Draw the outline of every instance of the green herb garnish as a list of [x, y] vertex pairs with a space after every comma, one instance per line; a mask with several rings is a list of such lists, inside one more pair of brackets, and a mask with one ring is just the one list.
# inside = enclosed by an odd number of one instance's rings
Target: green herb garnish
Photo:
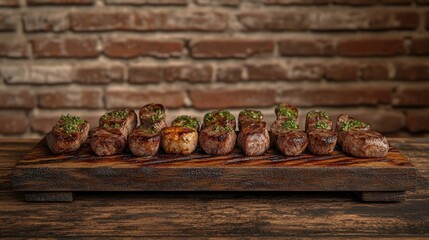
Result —
[[156, 133], [157, 131], [156, 127], [152, 125], [152, 126], [145, 125], [141, 125], [140, 128], [141, 129], [146, 133]]
[[283, 105], [278, 105], [275, 109], [275, 113], [279, 115], [284, 116], [288, 118], [297, 118], [298, 114], [298, 112], [294, 109], [287, 107], [281, 106]]
[[223, 132], [225, 131], [232, 132], [233, 130], [230, 126], [226, 126], [214, 125], [212, 129], [216, 132]]
[[172, 126], [176, 126], [185, 127], [192, 129], [198, 129], [199, 125], [199, 122], [196, 118], [185, 115], [183, 115], [178, 117], [172, 122]]
[[85, 121], [79, 117], [69, 115], [69, 114], [65, 115], [61, 115], [60, 119], [57, 125], [58, 125], [58, 127], [68, 134], [73, 133], [71, 132], [79, 131], [81, 126], [81, 125], [85, 123]]
[[328, 129], [329, 127], [329, 125], [324, 121], [318, 121], [314, 126], [314, 128], [319, 129]]
[[117, 123], [112, 124], [114, 125], [110, 124], [104, 123], [103, 128], [107, 128], [105, 129], [109, 128], [113, 128], [118, 129], [121, 127], [121, 124]]
[[282, 126], [283, 130], [284, 129], [290, 130], [299, 129], [299, 127], [298, 123], [294, 120], [289, 120], [284, 122], [283, 122], [281, 126]]
[[128, 115], [129, 111], [128, 109], [124, 109], [120, 110], [116, 110], [112, 112], [103, 114], [102, 119], [105, 120], [109, 117], [120, 119], [123, 119]]
[[330, 120], [331, 120], [330, 116], [327, 115], [326, 112], [317, 110], [313, 111], [312, 111], [308, 113], [308, 117], [313, 118], [319, 117], [320, 118], [324, 118]]
[[347, 131], [354, 128], [365, 128], [369, 127], [369, 125], [360, 121], [352, 119], [349, 119], [343, 123], [341, 127], [342, 132], [343, 131]]
[[233, 116], [228, 110], [219, 110], [221, 111], [216, 111], [208, 113], [204, 116], [204, 122], [206, 123], [210, 123], [215, 121], [219, 118], [222, 118], [226, 120], [235, 120], [234, 114]]
[[240, 112], [240, 114], [242, 114], [246, 116], [250, 117], [254, 119], [257, 119], [262, 120], [263, 118], [263, 116], [261, 112], [259, 111], [253, 110], [249, 110], [247, 109]]
[[235, 119], [234, 115], [233, 115], [227, 110], [222, 110], [218, 112], [219, 115], [227, 119], [228, 120], [233, 120]]
[[152, 117], [151, 115], [150, 121], [153, 123], [162, 119], [163, 115], [163, 111], [161, 109], [157, 109], [155, 112], [155, 113]]

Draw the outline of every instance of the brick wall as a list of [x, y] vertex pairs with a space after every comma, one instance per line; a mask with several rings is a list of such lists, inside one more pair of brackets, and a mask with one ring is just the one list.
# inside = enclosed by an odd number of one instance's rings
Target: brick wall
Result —
[[37, 137], [49, 130], [61, 113], [79, 114], [95, 125], [98, 117], [107, 109], [121, 107], [137, 108], [149, 102], [160, 102], [168, 107], [169, 119], [183, 113], [200, 116], [212, 108], [230, 108], [237, 114], [240, 108], [252, 107], [262, 110], [267, 116], [269, 123], [273, 118], [273, 106], [280, 101], [297, 105], [303, 113], [312, 108], [326, 109], [330, 114], [349, 113], [368, 121], [375, 129], [391, 135], [428, 134], [429, 128], [429, 0], [109, 0], [0, 0], [0, 137]]

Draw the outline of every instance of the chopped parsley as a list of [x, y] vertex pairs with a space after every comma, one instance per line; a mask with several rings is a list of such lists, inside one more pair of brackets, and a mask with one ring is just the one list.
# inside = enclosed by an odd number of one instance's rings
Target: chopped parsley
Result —
[[275, 113], [278, 115], [284, 116], [288, 118], [292, 118], [296, 119], [298, 115], [298, 112], [293, 108], [282, 105], [278, 105], [275, 109]]
[[314, 128], [319, 129], [328, 129], [329, 127], [329, 125], [324, 121], [318, 121], [314, 126]]
[[263, 116], [261, 112], [260, 111], [252, 110], [244, 109], [246, 110], [241, 111], [240, 114], [242, 114], [246, 116], [250, 117], [254, 119], [262, 120], [263, 118]]
[[151, 126], [145, 125], [141, 125], [139, 128], [143, 130], [146, 133], [156, 133], [157, 131], [156, 127], [152, 125]]
[[152, 116], [151, 117], [150, 119], [152, 123], [156, 122], [162, 119], [163, 117], [163, 113], [162, 109], [158, 109], [154, 112], [156, 113]]
[[117, 110], [107, 113], [105, 113], [102, 117], [103, 120], [105, 120], [110, 117], [112, 118], [123, 119], [129, 114], [129, 110], [127, 109], [120, 109], [122, 110]]
[[308, 117], [311, 118], [316, 118], [316, 117], [320, 118], [324, 118], [330, 120], [331, 120], [330, 116], [327, 115], [326, 112], [317, 110], [313, 111], [311, 111], [308, 113]]
[[191, 117], [186, 115], [183, 115], [178, 117], [172, 122], [172, 126], [176, 126], [185, 127], [192, 129], [198, 129], [199, 125], [199, 121], [194, 117]]
[[232, 114], [227, 110], [219, 110], [221, 111], [216, 111], [208, 113], [204, 116], [204, 122], [209, 123], [216, 121], [218, 118], [222, 118], [226, 120], [235, 120], [235, 118], [233, 114]]
[[118, 123], [110, 124], [105, 123], [103, 126], [103, 128], [107, 128], [105, 129], [109, 128], [113, 128], [118, 129], [121, 127], [121, 124]]
[[349, 120], [345, 121], [341, 127], [342, 132], [343, 131], [347, 131], [354, 128], [364, 128], [369, 127], [369, 125], [363, 122], [357, 120], [351, 119], [347, 119]]
[[216, 132], [223, 132], [225, 131], [232, 132], [233, 130], [230, 126], [226, 126], [214, 125], [212, 129]]
[[290, 130], [299, 129], [299, 127], [298, 123], [294, 120], [290, 120], [283, 122], [281, 126], [282, 126], [283, 129]]
[[81, 125], [85, 123], [85, 121], [79, 117], [73, 116], [72, 116], [69, 114], [65, 115], [61, 115], [60, 119], [57, 125], [58, 127], [66, 133], [69, 134], [73, 132], [81, 130], [80, 129]]

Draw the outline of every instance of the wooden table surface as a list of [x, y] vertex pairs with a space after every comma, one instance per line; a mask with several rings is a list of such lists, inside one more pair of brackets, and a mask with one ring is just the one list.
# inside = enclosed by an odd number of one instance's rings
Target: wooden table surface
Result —
[[334, 237], [347, 239], [351, 237], [364, 238], [375, 236], [390, 238], [388, 236], [429, 238], [429, 138], [402, 138], [391, 140], [392, 145], [398, 148], [417, 167], [417, 192], [407, 192], [407, 201], [397, 203], [362, 203], [352, 193], [344, 192], [321, 193], [279, 192], [223, 192], [139, 193], [78, 193], [75, 197], [75, 201], [70, 203], [34, 203], [24, 202], [23, 193], [11, 191], [11, 170], [18, 160], [36, 144], [38, 140], [0, 139], [0, 237], [85, 237], [104, 238], [108, 236], [120, 238], [127, 237], [191, 237], [220, 238], [228, 236], [237, 238], [266, 236], [271, 237], [289, 236], [300, 237]]

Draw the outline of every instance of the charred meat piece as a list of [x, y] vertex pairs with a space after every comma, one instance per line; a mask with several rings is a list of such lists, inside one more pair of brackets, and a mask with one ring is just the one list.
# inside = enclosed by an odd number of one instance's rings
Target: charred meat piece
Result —
[[72, 116], [67, 114], [68, 115], [62, 115], [57, 123], [50, 132], [46, 135], [48, 146], [52, 153], [56, 154], [60, 154], [74, 151], [78, 150], [81, 146], [86, 140], [88, 136], [89, 128], [89, 123], [79, 117]]
[[158, 151], [161, 140], [161, 135], [160, 131], [167, 126], [165, 119], [165, 109], [163, 105], [159, 104], [147, 104], [140, 109], [139, 113], [141, 125], [135, 128], [129, 136], [128, 141], [129, 147], [132, 153], [137, 156], [151, 156], [155, 155]]
[[90, 141], [91, 148], [96, 155], [101, 156], [108, 156], [121, 153], [124, 150], [127, 143], [127, 138], [119, 129], [113, 128], [97, 127], [91, 131], [91, 143]]
[[235, 132], [235, 118], [229, 111], [225, 110], [220, 110], [218, 111], [214, 111], [206, 114], [204, 118], [203, 127], [200, 133], [199, 139], [199, 143], [201, 147], [207, 154], [216, 155], [224, 155], [230, 153], [234, 149], [237, 136]]
[[201, 130], [199, 138], [199, 143], [204, 152], [211, 155], [223, 155], [231, 153], [235, 146], [237, 136], [234, 130], [229, 126], [212, 125], [206, 127]]
[[245, 125], [248, 123], [252, 123], [256, 121], [263, 121], [263, 115], [260, 111], [254, 110], [245, 109], [239, 113], [238, 121], [239, 129], [241, 129], [243, 125]]
[[337, 122], [337, 129], [339, 136], [339, 144], [344, 152], [350, 155], [357, 157], [369, 157], [367, 158], [385, 157], [389, 149], [389, 144], [385, 136], [377, 132], [369, 130], [369, 125], [354, 119], [346, 115], [339, 115]]
[[155, 126], [140, 125], [140, 126], [135, 128], [129, 136], [128, 141], [130, 150], [134, 155], [139, 156], [153, 156], [158, 152], [161, 140], [161, 136], [160, 131], [157, 130]]
[[275, 144], [280, 151], [287, 156], [295, 156], [300, 154], [304, 151], [308, 144], [307, 134], [303, 131], [299, 129], [298, 123], [293, 119], [277, 119], [271, 127], [271, 135], [274, 139]]
[[105, 114], [99, 119], [100, 126], [91, 131], [91, 140], [90, 142], [91, 148], [96, 155], [103, 156], [112, 155], [120, 153], [123, 151], [127, 143], [128, 136], [135, 127], [137, 123], [137, 116], [133, 110], [129, 109], [120, 109]]
[[190, 154], [196, 149], [198, 142], [198, 135], [199, 123], [197, 119], [193, 117], [183, 115], [176, 118], [172, 123], [172, 127], [167, 127], [161, 130], [161, 143], [163, 148], [166, 153], [179, 154], [185, 155]]
[[147, 104], [140, 109], [139, 114], [140, 121], [141, 125], [147, 126], [148, 127], [152, 127], [152, 126], [158, 131], [167, 126], [165, 118], [166, 118], [165, 109], [163, 105], [159, 104]]
[[309, 144], [308, 145], [310, 152], [316, 155], [328, 155], [332, 153], [335, 148], [337, 140], [337, 134], [332, 128], [332, 122], [330, 117], [324, 112], [316, 110], [313, 110], [308, 113], [306, 117], [306, 129], [308, 137]]
[[366, 131], [370, 130], [370, 126], [367, 124], [363, 122], [356, 120], [355, 119], [344, 114], [340, 114], [337, 118], [336, 130], [338, 133], [338, 143], [341, 147], [345, 136], [347, 135], [347, 131], [351, 129]]
[[237, 138], [237, 142], [239, 147], [243, 151], [246, 156], [255, 156], [264, 154], [268, 150], [270, 146], [270, 136], [268, 131], [266, 127], [266, 121], [255, 121], [253, 122], [246, 122], [246, 124], [241, 125], [241, 128]]
[[213, 125], [226, 126], [230, 126], [235, 132], [236, 124], [235, 116], [230, 113], [229, 111], [225, 110], [217, 110], [219, 111], [215, 111], [205, 114], [202, 128]]
[[281, 104], [280, 104], [275, 108], [275, 112], [277, 119], [282, 119], [293, 120], [297, 121], [298, 119], [298, 110], [296, 107], [283, 103]]

